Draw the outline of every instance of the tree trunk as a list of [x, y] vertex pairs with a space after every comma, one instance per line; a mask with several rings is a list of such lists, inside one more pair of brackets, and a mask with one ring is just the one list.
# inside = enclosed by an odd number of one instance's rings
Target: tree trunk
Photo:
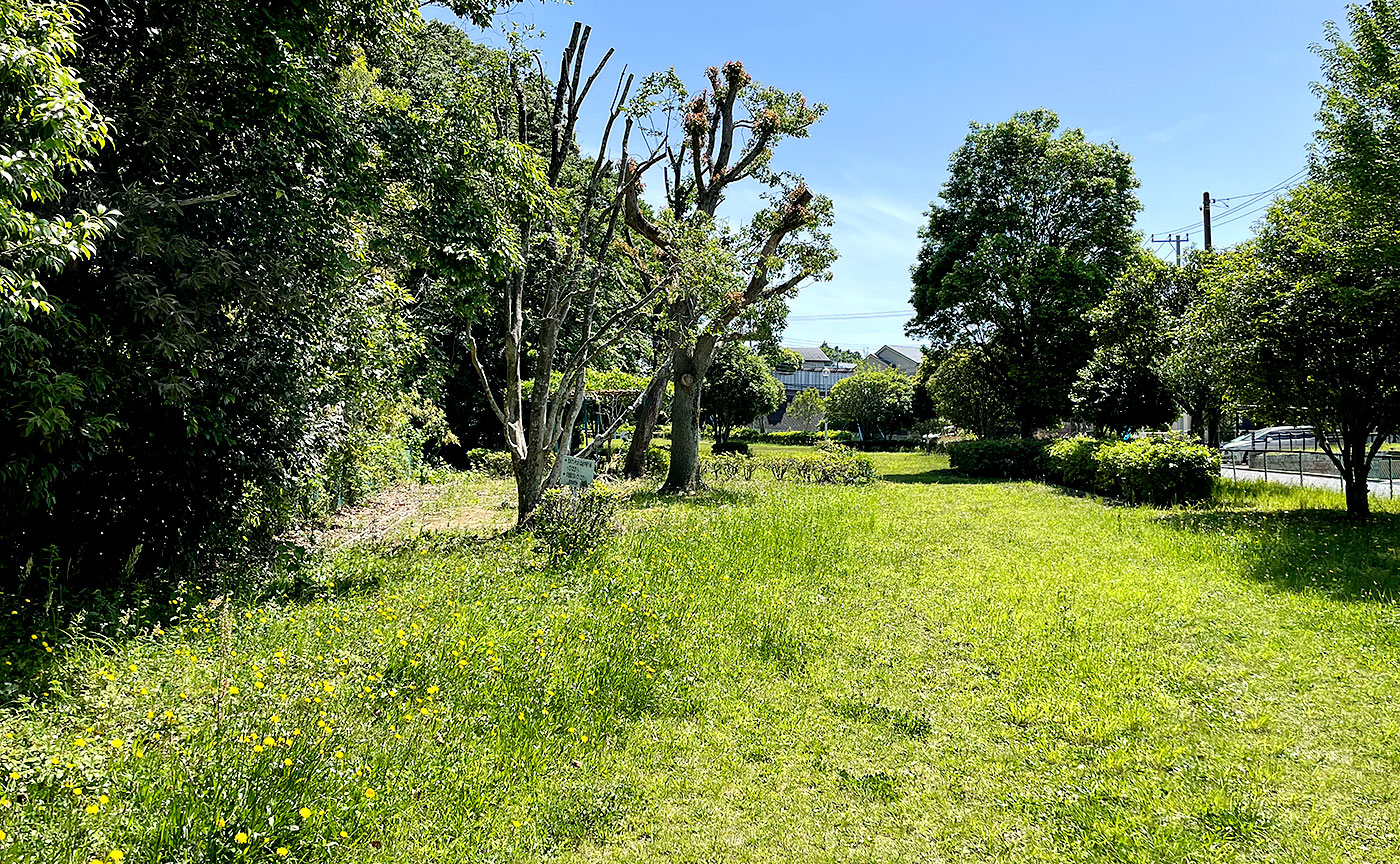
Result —
[[1220, 427], [1222, 411], [1219, 405], [1206, 410], [1206, 426], [1207, 430], [1206, 441], [1207, 445], [1212, 448], [1218, 448], [1220, 445]]
[[634, 432], [629, 445], [624, 472], [625, 477], [635, 479], [643, 477], [646, 472], [647, 454], [653, 438], [659, 417], [669, 376], [655, 378], [649, 385], [642, 405], [636, 414]]
[[717, 338], [703, 334], [694, 347], [682, 345], [673, 348], [674, 392], [671, 411], [672, 445], [668, 476], [660, 491], [667, 493], [693, 491], [697, 487], [702, 382], [709, 365]]
[[[1349, 476], [1344, 479], [1347, 514], [1347, 518], [1352, 521], [1361, 522], [1367, 521], [1370, 515], [1368, 479], [1364, 472], [1361, 477]], [[1355, 468], [1350, 474], [1356, 474]]]
[[531, 522], [543, 496], [543, 459], [532, 453], [528, 459], [516, 462], [515, 469], [517, 492], [517, 528], [526, 528]]

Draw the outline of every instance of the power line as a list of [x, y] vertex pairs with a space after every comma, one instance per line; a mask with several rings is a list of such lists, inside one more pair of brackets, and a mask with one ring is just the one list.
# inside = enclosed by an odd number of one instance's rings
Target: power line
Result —
[[894, 317], [912, 317], [915, 312], [911, 309], [897, 310], [874, 312], [845, 313], [798, 316], [789, 316], [787, 321], [849, 320], [863, 320]]
[[[1220, 198], [1211, 198], [1212, 203], [1221, 203], [1243, 199], [1249, 199], [1233, 207], [1226, 203], [1226, 207], [1230, 212], [1225, 218], [1213, 219], [1211, 225], [1216, 226], [1229, 223], [1264, 208], [1257, 208], [1245, 213], [1240, 213], [1240, 208], [1248, 208], [1267, 196], [1291, 189], [1301, 177], [1307, 173], [1308, 168], [1304, 167], [1290, 176], [1266, 189], [1256, 192]], [[1152, 237], [1157, 233], [1171, 235], [1198, 230], [1204, 226], [1204, 218], [1189, 224], [1163, 232], [1153, 232]]]

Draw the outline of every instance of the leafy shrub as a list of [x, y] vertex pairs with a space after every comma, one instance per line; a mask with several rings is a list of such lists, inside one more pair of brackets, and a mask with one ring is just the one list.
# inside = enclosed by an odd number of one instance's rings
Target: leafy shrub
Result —
[[463, 458], [464, 467], [468, 470], [494, 476], [512, 476], [513, 470], [510, 453], [503, 451], [496, 451], [479, 448], [468, 451]]
[[749, 445], [747, 441], [732, 441], [718, 442], [712, 445], [712, 453], [717, 454], [735, 453], [734, 454], [750, 455]]
[[1203, 445], [1181, 438], [1143, 438], [1138, 440], [1105, 442], [1094, 451], [1096, 489], [1104, 494], [1120, 497], [1134, 503], [1144, 503], [1160, 506], [1204, 500], [1211, 495], [1219, 474], [1219, 459], [1216, 453]]
[[[823, 439], [823, 433], [798, 430], [781, 432], [761, 433], [754, 432], [751, 436], [744, 437], [748, 441], [772, 444], [808, 446], [815, 444]], [[825, 440], [840, 442], [853, 442], [855, 437], [854, 433], [847, 430], [829, 430], [825, 435]]]
[[754, 441], [763, 438], [764, 434], [751, 427], [744, 427], [734, 431], [731, 436], [732, 440], [739, 441]]
[[1045, 475], [1045, 442], [1032, 439], [973, 439], [948, 443], [947, 448], [951, 467], [971, 476], [1019, 479], [1036, 479]]
[[1054, 481], [1070, 487], [1091, 491], [1096, 488], [1097, 465], [1094, 460], [1094, 452], [1106, 442], [1085, 436], [1079, 436], [1057, 441], [1048, 446], [1045, 451], [1045, 461], [1047, 476]]
[[873, 459], [844, 446], [827, 443], [816, 452], [790, 455], [767, 455], [751, 457], [730, 453], [723, 453], [712, 458], [703, 458], [700, 463], [700, 475], [702, 479], [724, 481], [740, 479], [750, 480], [761, 471], [766, 471], [777, 480], [790, 479], [803, 482], [846, 485], [870, 482], [875, 479], [876, 473]]
[[578, 491], [568, 488], [554, 488], [546, 492], [530, 523], [531, 532], [553, 559], [568, 559], [582, 555], [600, 546], [615, 530], [620, 497], [610, 488], [596, 484]]
[[669, 468], [670, 455], [669, 449], [656, 445], [648, 446], [646, 457], [646, 470], [649, 475], [665, 475]]

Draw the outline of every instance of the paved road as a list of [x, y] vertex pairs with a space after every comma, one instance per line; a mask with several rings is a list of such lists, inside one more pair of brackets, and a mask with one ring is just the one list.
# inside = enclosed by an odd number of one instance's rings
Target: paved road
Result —
[[[1244, 480], [1262, 480], [1296, 486], [1303, 485], [1313, 488], [1342, 491], [1341, 478], [1322, 475], [1290, 473], [1271, 470], [1266, 473], [1262, 470], [1222, 465], [1221, 470], [1222, 477]], [[1400, 477], [1393, 486], [1389, 480], [1369, 482], [1370, 493], [1376, 497], [1387, 498], [1394, 497], [1394, 492], [1400, 492]]]

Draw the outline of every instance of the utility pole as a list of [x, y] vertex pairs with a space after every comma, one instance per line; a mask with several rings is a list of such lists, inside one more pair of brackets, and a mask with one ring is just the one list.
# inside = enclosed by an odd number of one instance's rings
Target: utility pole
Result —
[[1202, 208], [1203, 216], [1204, 238], [1204, 247], [1207, 252], [1212, 250], [1211, 202], [1210, 192], [1203, 192], [1203, 203]]
[[1169, 234], [1164, 239], [1160, 240], [1156, 239], [1155, 234], [1150, 237], [1150, 242], [1173, 244], [1175, 248], [1176, 264], [1179, 267], [1181, 263], [1181, 250], [1183, 242], [1189, 242], [1190, 238], [1189, 234], [1185, 235], [1178, 234], [1174, 236]]

